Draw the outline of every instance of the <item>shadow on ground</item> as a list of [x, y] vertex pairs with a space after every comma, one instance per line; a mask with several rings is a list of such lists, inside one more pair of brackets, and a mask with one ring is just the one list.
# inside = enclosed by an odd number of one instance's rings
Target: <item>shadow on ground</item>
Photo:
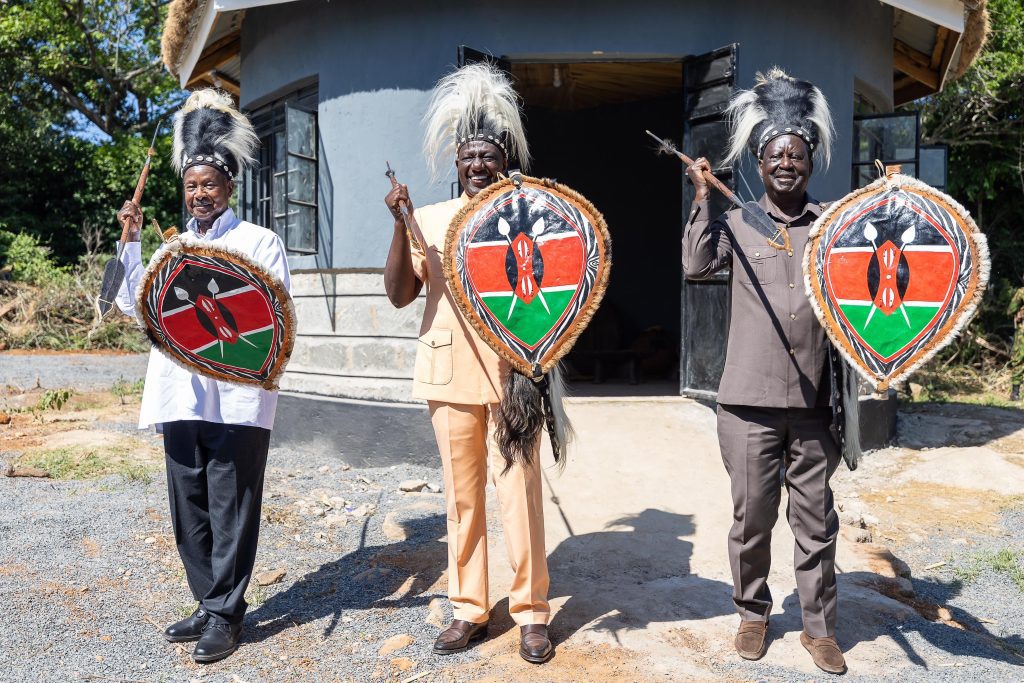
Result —
[[651, 623], [715, 617], [733, 613], [730, 584], [694, 576], [689, 568], [694, 544], [687, 539], [697, 533], [692, 515], [648, 509], [609, 522], [605, 531], [569, 536], [548, 555], [552, 580], [550, 598], [569, 596], [551, 622], [551, 637], [557, 643], [566, 640], [583, 627], [608, 633], [618, 640], [618, 633], [625, 630], [646, 629]]
[[[446, 533], [446, 520], [444, 514], [435, 514], [402, 522], [407, 535], [406, 540], [380, 546], [365, 546], [366, 527], [359, 548], [297, 579], [292, 586], [276, 594], [247, 615], [247, 639], [251, 642], [260, 642], [296, 625], [330, 617], [322, 636], [329, 637], [346, 611], [388, 607], [403, 608], [424, 605], [439, 594], [427, 593], [440, 578], [446, 567], [447, 549], [442, 540]], [[391, 597], [411, 578], [412, 584], [401, 597]], [[372, 518], [367, 518], [363, 524], [369, 524]]]
[[923, 403], [901, 405], [898, 417], [898, 442], [900, 446], [913, 449], [982, 446], [1024, 429], [1024, 410], [963, 403]]
[[[963, 584], [959, 581], [945, 582], [912, 578], [914, 597], [907, 595], [898, 580], [887, 578], [871, 572], [841, 573], [838, 577], [840, 601], [836, 639], [843, 650], [847, 651], [861, 644], [887, 637], [899, 646], [909, 662], [918, 667], [929, 668], [925, 658], [917, 650], [908, 634], [916, 633], [932, 646], [954, 657], [977, 657], [1024, 667], [1024, 639], [1018, 633], [1008, 637], [997, 637], [988, 632], [977, 617], [962, 609], [948, 604], [960, 594]], [[798, 594], [794, 591], [782, 602], [783, 614], [772, 614], [769, 638], [773, 641], [786, 633], [798, 632], [803, 628]], [[863, 588], [878, 593], [867, 599], [860, 599]]]

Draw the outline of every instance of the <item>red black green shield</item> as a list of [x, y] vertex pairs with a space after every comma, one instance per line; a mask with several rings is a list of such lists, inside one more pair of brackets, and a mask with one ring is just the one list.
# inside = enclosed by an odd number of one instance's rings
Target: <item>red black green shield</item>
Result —
[[515, 174], [514, 180], [503, 180], [477, 195], [451, 222], [446, 239], [444, 266], [448, 284], [462, 311], [487, 344], [522, 373], [534, 377], [550, 370], [570, 348], [602, 300], [611, 265], [611, 241], [603, 217], [585, 198], [562, 184]]
[[909, 374], [955, 337], [973, 314], [987, 284], [988, 258], [986, 240], [964, 208], [946, 195], [914, 179], [894, 173], [844, 197], [823, 213], [810, 233], [804, 264], [809, 295], [819, 318], [833, 342], [870, 383], [881, 389]]
[[294, 339], [295, 317], [291, 299], [282, 283], [245, 255], [214, 246], [200, 246], [174, 241], [146, 271], [139, 293], [139, 311], [150, 338], [159, 350], [189, 369], [219, 380], [258, 385], [274, 390], [290, 355]]

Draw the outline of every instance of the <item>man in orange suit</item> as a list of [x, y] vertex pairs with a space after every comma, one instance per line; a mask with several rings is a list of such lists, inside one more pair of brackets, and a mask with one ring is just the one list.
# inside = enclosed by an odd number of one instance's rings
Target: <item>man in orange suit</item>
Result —
[[407, 186], [396, 186], [384, 199], [394, 218], [394, 234], [385, 269], [385, 285], [390, 301], [398, 308], [415, 301], [425, 283], [427, 290], [414, 371], [413, 397], [427, 401], [442, 461], [447, 506], [449, 595], [455, 618], [438, 636], [432, 651], [440, 656], [457, 652], [486, 637], [490, 609], [487, 564], [485, 497], [488, 463], [501, 508], [503, 530], [514, 577], [509, 594], [509, 612], [521, 629], [520, 656], [532, 663], [545, 663], [555, 654], [546, 630], [550, 614], [547, 596], [549, 581], [544, 541], [542, 490], [538, 442], [529, 465], [515, 464], [508, 470], [493, 437], [503, 381], [510, 367], [480, 339], [460, 313], [443, 276], [442, 254], [449, 223], [471, 199], [509, 169], [510, 157], [526, 164], [528, 152], [516, 94], [506, 76], [489, 64], [469, 64], [439, 81], [428, 111], [425, 149], [436, 170], [440, 157], [453, 158], [463, 192], [459, 198], [416, 209], [412, 214], [422, 233], [424, 245], [408, 234], [400, 207], [403, 202], [412, 210]]

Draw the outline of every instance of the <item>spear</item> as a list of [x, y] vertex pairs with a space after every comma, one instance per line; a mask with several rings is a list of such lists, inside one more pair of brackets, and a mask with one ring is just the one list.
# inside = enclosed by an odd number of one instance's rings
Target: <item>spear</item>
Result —
[[[96, 303], [100, 319], [111, 309], [125, 276], [125, 269], [121, 259], [124, 247], [127, 241], [131, 226], [131, 222], [127, 217], [123, 224], [122, 231], [116, 250], [116, 256], [108, 260], [105, 266], [99, 294]], [[140, 173], [133, 196], [132, 201], [136, 206], [140, 204], [145, 186], [150, 172], [152, 159], [155, 154], [154, 144], [161, 127], [162, 119], [157, 124]]]
[[[422, 249], [426, 250], [426, 244], [418, 225], [413, 217], [410, 213], [406, 202], [404, 200], [400, 202], [399, 207], [406, 227], [416, 240]], [[387, 170], [385, 174], [389, 179], [393, 188], [399, 185], [394, 171], [386, 160]]]
[[[709, 184], [720, 192], [737, 208], [741, 210], [744, 220], [758, 232], [767, 238], [771, 246], [775, 248], [788, 251], [792, 250], [790, 239], [787, 231], [776, 224], [759, 205], [754, 202], [743, 202], [725, 185], [720, 181], [709, 171], [704, 171], [704, 177]], [[693, 160], [677, 149], [672, 143], [657, 136], [649, 130], [644, 130], [648, 135], [658, 142], [661, 151], [675, 155], [688, 166], [693, 165]], [[776, 240], [781, 236], [784, 241], [781, 245]]]

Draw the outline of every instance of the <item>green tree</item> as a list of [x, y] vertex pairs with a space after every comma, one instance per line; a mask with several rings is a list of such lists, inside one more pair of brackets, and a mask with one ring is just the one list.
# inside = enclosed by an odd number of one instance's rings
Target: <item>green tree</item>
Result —
[[[0, 185], [0, 224], [12, 231], [32, 234], [51, 246], [57, 259], [71, 263], [82, 251], [82, 228], [101, 229], [109, 243], [120, 234], [113, 214], [131, 194], [154, 125], [180, 102], [183, 95], [174, 78], [163, 70], [159, 60], [159, 38], [166, 9], [162, 0], [0, 0], [0, 172], [6, 181]], [[178, 222], [180, 198], [177, 180], [168, 171], [168, 125], [157, 147], [159, 153], [143, 201], [147, 216], [166, 222]]]
[[1024, 9], [1020, 0], [988, 0], [991, 30], [987, 43], [976, 61], [960, 79], [946, 86], [942, 92], [916, 103], [922, 110], [923, 142], [949, 144], [948, 189], [969, 210], [987, 237], [992, 258], [991, 291], [980, 322], [983, 329], [1013, 334], [1002, 313], [1009, 286], [1020, 286], [1024, 268], [1024, 164]]

